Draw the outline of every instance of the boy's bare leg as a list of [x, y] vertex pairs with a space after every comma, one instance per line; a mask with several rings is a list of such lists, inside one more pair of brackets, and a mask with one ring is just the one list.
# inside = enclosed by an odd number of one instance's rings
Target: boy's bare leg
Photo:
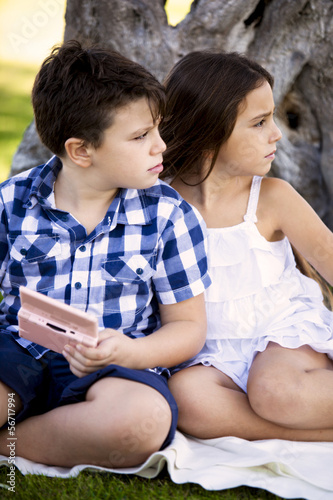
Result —
[[330, 429], [312, 430], [305, 430], [291, 429], [268, 421], [257, 415], [250, 406], [247, 395], [228, 377], [215, 368], [198, 365], [183, 370], [172, 376], [169, 382], [169, 386], [178, 405], [179, 415], [178, 426], [180, 430], [197, 438], [206, 439], [230, 436], [234, 436], [249, 440], [272, 439], [270, 438], [302, 441], [333, 441], [333, 424]]
[[[14, 393], [12, 389], [2, 382], [0, 380], [0, 428], [8, 421], [9, 398], [12, 402], [13, 397], [9, 397]], [[10, 408], [17, 413], [21, 410], [22, 406], [21, 402], [19, 397], [15, 394], [14, 398], [15, 402], [15, 406]]]
[[[171, 423], [171, 412], [169, 404], [159, 392], [149, 386], [125, 379], [107, 377], [98, 381], [88, 390], [86, 401], [57, 408], [45, 414], [29, 418], [16, 426], [16, 455], [41, 463], [59, 466], [70, 467], [80, 464], [89, 464], [107, 467], [130, 467], [142, 463], [154, 452], [159, 450], [168, 434]], [[6, 434], [4, 430], [0, 434], [0, 453], [6, 454]]]

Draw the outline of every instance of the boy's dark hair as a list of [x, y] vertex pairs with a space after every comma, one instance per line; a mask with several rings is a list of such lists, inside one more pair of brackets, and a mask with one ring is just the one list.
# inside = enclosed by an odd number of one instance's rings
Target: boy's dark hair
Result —
[[32, 92], [32, 101], [37, 131], [43, 144], [55, 154], [62, 157], [65, 153], [65, 141], [72, 137], [80, 138], [85, 143], [97, 148], [102, 144], [104, 130], [112, 125], [115, 110], [120, 107], [143, 97], [147, 98], [154, 120], [164, 116], [165, 96], [163, 87], [152, 74], [140, 65], [128, 59], [117, 52], [99, 47], [83, 48], [78, 41], [72, 40], [54, 48], [50, 56], [45, 59], [35, 80]]
[[235, 125], [239, 107], [249, 92], [259, 87], [266, 81], [273, 87], [273, 77], [259, 64], [236, 52], [231, 53], [204, 51], [197, 51], [188, 54], [179, 61], [170, 72], [165, 81], [167, 100], [167, 107], [165, 116], [160, 128], [161, 135], [167, 146], [163, 161], [165, 168], [163, 176], [174, 178], [179, 175], [185, 183], [186, 178], [202, 174], [202, 167], [208, 156], [212, 158], [211, 165], [207, 177], [214, 166], [220, 147], [230, 136]]

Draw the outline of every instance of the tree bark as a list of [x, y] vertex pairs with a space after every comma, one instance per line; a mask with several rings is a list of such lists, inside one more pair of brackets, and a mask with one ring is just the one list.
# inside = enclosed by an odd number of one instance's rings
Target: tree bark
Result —
[[[194, 0], [190, 12], [182, 22], [175, 27], [168, 25], [163, 0], [67, 0], [65, 39], [77, 39], [84, 44], [98, 43], [116, 50], [147, 67], [161, 81], [179, 58], [193, 50], [209, 49], [242, 52], [256, 60], [268, 69], [275, 77], [274, 96], [277, 108], [276, 120], [283, 133], [272, 169], [273, 174], [289, 181], [307, 200], [327, 224], [333, 229], [333, 84], [333, 1], [327, 0]], [[40, 143], [32, 123], [26, 133], [13, 159], [11, 175], [45, 161], [51, 155]]]

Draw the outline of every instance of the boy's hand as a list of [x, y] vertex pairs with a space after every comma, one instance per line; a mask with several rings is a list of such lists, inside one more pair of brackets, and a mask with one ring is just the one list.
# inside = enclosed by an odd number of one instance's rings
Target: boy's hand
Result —
[[87, 347], [81, 344], [73, 345], [66, 345], [63, 354], [69, 363], [72, 373], [78, 377], [82, 377], [86, 375], [111, 364], [116, 364], [130, 368], [134, 368], [132, 361], [135, 357], [135, 339], [132, 339], [122, 333], [112, 329], [108, 328], [99, 333], [99, 342], [96, 348]]
[[141, 370], [161, 366], [168, 368], [178, 364], [192, 357], [198, 353], [204, 344], [206, 336], [206, 314], [204, 298], [204, 293], [178, 303], [164, 305], [160, 304], [161, 327], [152, 334], [134, 339], [114, 329], [108, 328], [99, 333], [99, 345], [95, 348], [87, 347], [81, 344], [65, 346], [63, 353], [70, 365], [70, 369], [76, 376], [81, 377], [112, 364], [116, 364], [128, 368]]

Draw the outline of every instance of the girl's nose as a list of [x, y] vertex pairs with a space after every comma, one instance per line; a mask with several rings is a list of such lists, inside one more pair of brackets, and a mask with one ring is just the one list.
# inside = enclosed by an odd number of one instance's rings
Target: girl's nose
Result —
[[277, 126], [275, 122], [274, 121], [273, 127], [274, 125], [273, 134], [272, 132], [273, 139], [271, 139], [275, 142], [279, 141], [282, 137], [282, 133], [278, 126]]

